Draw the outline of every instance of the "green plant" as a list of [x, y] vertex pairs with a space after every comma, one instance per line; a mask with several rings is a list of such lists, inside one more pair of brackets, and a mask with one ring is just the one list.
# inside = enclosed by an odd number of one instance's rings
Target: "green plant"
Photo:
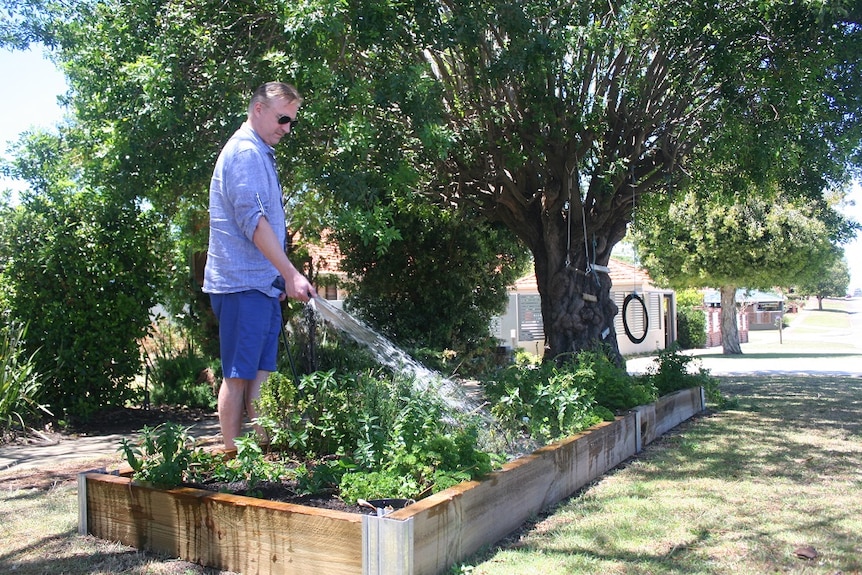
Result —
[[492, 408], [492, 412], [512, 434], [525, 432], [537, 442], [548, 442], [582, 430], [602, 420], [607, 412], [598, 410], [592, 393], [579, 382], [579, 376], [567, 366], [560, 367], [550, 364], [546, 364], [539, 368], [521, 372], [518, 384], [505, 387], [505, 391]]
[[200, 469], [196, 474], [196, 478], [228, 482], [243, 481], [247, 482], [248, 488], [251, 492], [260, 481], [279, 481], [294, 476], [294, 472], [290, 471], [283, 461], [266, 459], [265, 454], [254, 433], [250, 433], [235, 439], [236, 449], [236, 455], [232, 458], [217, 458], [213, 460], [196, 459], [200, 464]]
[[216, 396], [213, 385], [215, 374], [220, 368], [219, 362], [199, 355], [188, 341], [177, 332], [177, 327], [163, 319], [154, 325], [151, 333], [144, 346], [146, 354], [150, 401], [156, 405], [173, 405], [212, 410], [216, 408]]
[[193, 439], [188, 435], [188, 429], [169, 421], [154, 428], [147, 426], [141, 430], [139, 442], [135, 443], [126, 438], [121, 440], [121, 449], [128, 463], [133, 470], [134, 479], [151, 483], [157, 487], [166, 488], [177, 486], [184, 481], [185, 475], [190, 468], [195, 452]]
[[416, 497], [418, 493], [434, 491], [491, 471], [490, 456], [477, 448], [478, 434], [474, 426], [453, 422], [438, 398], [427, 392], [418, 392], [409, 379], [370, 373], [347, 376], [332, 371], [316, 372], [301, 378], [299, 383], [280, 373], [274, 373], [262, 387], [258, 421], [266, 430], [274, 449], [281, 449], [319, 460], [327, 456], [337, 456], [334, 462], [304, 467], [296, 472], [302, 490], [339, 485], [343, 499], [386, 497]]
[[659, 395], [666, 395], [675, 391], [700, 386], [704, 387], [708, 400], [719, 403], [721, 402], [721, 397], [716, 379], [712, 377], [706, 369], [702, 368], [695, 369], [692, 364], [698, 361], [696, 357], [682, 353], [677, 345], [673, 345], [659, 352], [654, 365], [649, 368], [643, 378], [646, 382], [650, 382], [658, 391]]
[[649, 383], [636, 380], [623, 369], [617, 366], [603, 352], [583, 350], [572, 358], [559, 364], [549, 362], [537, 365], [521, 360], [499, 372], [495, 378], [484, 383], [485, 393], [493, 405], [492, 412], [510, 434], [528, 433], [536, 441], [549, 441], [580, 431], [602, 420], [611, 420], [614, 412], [655, 401], [656, 393]]
[[46, 407], [38, 402], [39, 380], [33, 357], [25, 357], [22, 342], [26, 335], [27, 326], [12, 321], [0, 327], [0, 427], [12, 428], [17, 424], [23, 429], [42, 413], [51, 416]]
[[706, 343], [706, 317], [703, 309], [699, 306], [684, 307], [680, 306], [677, 311], [677, 320], [678, 342], [682, 349], [696, 349], [705, 347]]
[[164, 226], [152, 211], [145, 211], [136, 200], [121, 201], [93, 189], [34, 192], [23, 196], [20, 206], [1, 206], [5, 232], [0, 240], [0, 257], [4, 263], [0, 275], [0, 282], [12, 321], [28, 321], [30, 326], [23, 346], [43, 380], [41, 399], [59, 417], [83, 421], [89, 420], [101, 409], [123, 406], [126, 402], [138, 398], [132, 384], [141, 367], [138, 343], [150, 325], [150, 311], [155, 304], [157, 291], [163, 280]]

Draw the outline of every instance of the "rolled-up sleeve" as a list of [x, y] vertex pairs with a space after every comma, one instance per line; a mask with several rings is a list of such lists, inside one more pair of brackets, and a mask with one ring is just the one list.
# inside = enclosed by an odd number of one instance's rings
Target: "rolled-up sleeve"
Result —
[[227, 199], [232, 205], [236, 225], [247, 239], [252, 241], [260, 217], [268, 214], [271, 210], [267, 196], [263, 191], [267, 190], [268, 182], [267, 168], [259, 154], [252, 150], [243, 150], [234, 157], [230, 169], [226, 171], [225, 187]]

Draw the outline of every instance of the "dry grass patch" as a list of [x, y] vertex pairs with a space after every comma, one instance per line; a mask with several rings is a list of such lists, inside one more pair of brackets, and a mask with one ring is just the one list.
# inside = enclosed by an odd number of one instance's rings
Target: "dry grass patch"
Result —
[[5, 489], [0, 492], [0, 573], [13, 573], [17, 575], [63, 574], [67, 575], [90, 574], [104, 575], [120, 573], [131, 575], [156, 575], [229, 574], [189, 563], [142, 552], [130, 547], [86, 536], [77, 536], [77, 486], [75, 482], [66, 481], [48, 489], [26, 488]]

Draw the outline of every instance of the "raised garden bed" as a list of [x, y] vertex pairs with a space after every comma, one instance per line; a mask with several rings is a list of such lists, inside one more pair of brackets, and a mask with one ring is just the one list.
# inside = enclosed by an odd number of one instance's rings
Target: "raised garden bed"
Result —
[[626, 415], [512, 461], [481, 481], [465, 482], [382, 517], [322, 509], [189, 488], [162, 490], [139, 484], [124, 475], [89, 472], [79, 475], [79, 532], [143, 549], [160, 552], [199, 564], [247, 574], [293, 574], [434, 575], [445, 571], [448, 567], [507, 535], [536, 513], [565, 498], [630, 457], [659, 436], [704, 409], [704, 394], [700, 387], [667, 395], [653, 404], [638, 407]]

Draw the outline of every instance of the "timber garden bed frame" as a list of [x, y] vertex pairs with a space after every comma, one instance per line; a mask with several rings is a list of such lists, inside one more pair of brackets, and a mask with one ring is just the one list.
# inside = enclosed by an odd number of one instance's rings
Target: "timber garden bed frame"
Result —
[[537, 513], [567, 497], [632, 456], [653, 440], [705, 409], [705, 395], [700, 387], [676, 392], [574, 436], [546, 446], [513, 461], [479, 481], [465, 482], [381, 517], [328, 510], [190, 488], [161, 490], [132, 481], [127, 473], [85, 472], [78, 477], [79, 533], [173, 556], [198, 564], [245, 574], [276, 575], [435, 575], [509, 534]]

